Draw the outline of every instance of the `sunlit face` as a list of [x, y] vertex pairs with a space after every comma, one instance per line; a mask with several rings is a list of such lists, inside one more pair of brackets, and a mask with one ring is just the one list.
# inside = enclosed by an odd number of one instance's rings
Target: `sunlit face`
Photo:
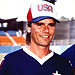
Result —
[[55, 32], [55, 21], [52, 19], [45, 19], [40, 21], [39, 21], [36, 23], [32, 23], [31, 30], [31, 44], [33, 44], [33, 43], [40, 46], [49, 46], [50, 43], [52, 39]]

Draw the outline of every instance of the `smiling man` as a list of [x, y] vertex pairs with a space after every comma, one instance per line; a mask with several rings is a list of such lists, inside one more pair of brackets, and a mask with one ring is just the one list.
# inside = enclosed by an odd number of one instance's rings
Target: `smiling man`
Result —
[[51, 52], [51, 50], [49, 48], [50, 43], [55, 32], [55, 23], [56, 23], [53, 19], [47, 18], [46, 19], [39, 21], [35, 23], [33, 23], [32, 22], [31, 27], [27, 27], [28, 29], [29, 31], [30, 29], [31, 35], [31, 42], [29, 48], [31, 51], [32, 52], [40, 58], [42, 58]]
[[26, 43], [28, 44], [21, 49], [15, 52], [9, 54], [5, 56], [4, 61], [1, 68], [0, 73], [0, 75], [73, 75], [72, 67], [71, 66], [69, 62], [70, 61], [68, 61], [59, 55], [55, 53], [51, 50], [49, 48], [50, 44], [55, 32], [55, 27], [56, 23], [60, 23], [59, 22], [56, 18], [54, 13], [56, 13], [52, 10], [54, 10], [54, 5], [50, 3], [43, 1], [42, 2], [36, 3], [31, 5], [27, 14], [27, 19], [28, 23], [27, 26], [27, 30]]

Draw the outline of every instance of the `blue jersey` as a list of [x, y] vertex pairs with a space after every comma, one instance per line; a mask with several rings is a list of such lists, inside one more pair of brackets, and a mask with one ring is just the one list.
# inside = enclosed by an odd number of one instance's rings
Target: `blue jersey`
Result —
[[66, 50], [66, 51], [61, 54], [63, 57], [71, 61], [72, 64], [75, 71], [75, 44], [73, 45]]
[[70, 63], [65, 59], [59, 55], [55, 53], [54, 54], [53, 56], [46, 61], [41, 65], [39, 62], [29, 55], [22, 50], [24, 49], [19, 49], [21, 50], [16, 51], [5, 56], [5, 59], [0, 71], [0, 75], [73, 75], [73, 73]]

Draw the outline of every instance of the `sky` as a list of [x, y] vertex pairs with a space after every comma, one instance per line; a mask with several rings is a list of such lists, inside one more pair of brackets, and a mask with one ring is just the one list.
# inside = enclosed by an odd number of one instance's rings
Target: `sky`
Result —
[[[26, 20], [26, 16], [27, 12], [28, 9], [30, 4], [36, 1], [39, 1], [37, 0], [0, 0], [0, 18], [5, 19], [16, 18], [17, 17], [19, 21], [22, 20], [20, 21], [25, 20]], [[57, 0], [57, 2], [55, 4], [57, 8], [57, 15], [59, 19], [62, 15], [63, 16], [67, 18], [70, 18], [75, 17], [75, 0]], [[40, 1], [42, 0], [38, 0]]]

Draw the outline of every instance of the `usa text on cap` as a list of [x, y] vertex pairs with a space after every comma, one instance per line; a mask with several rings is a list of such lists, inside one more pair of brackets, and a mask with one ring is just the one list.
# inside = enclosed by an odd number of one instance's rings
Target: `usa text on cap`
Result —
[[44, 1], [42, 1], [38, 3], [33, 3], [30, 7], [27, 14], [27, 21], [36, 22], [37, 22], [44, 19], [48, 18], [52, 18], [53, 19], [57, 22], [59, 23], [59, 22], [56, 17], [55, 7], [56, 6], [51, 3]]

